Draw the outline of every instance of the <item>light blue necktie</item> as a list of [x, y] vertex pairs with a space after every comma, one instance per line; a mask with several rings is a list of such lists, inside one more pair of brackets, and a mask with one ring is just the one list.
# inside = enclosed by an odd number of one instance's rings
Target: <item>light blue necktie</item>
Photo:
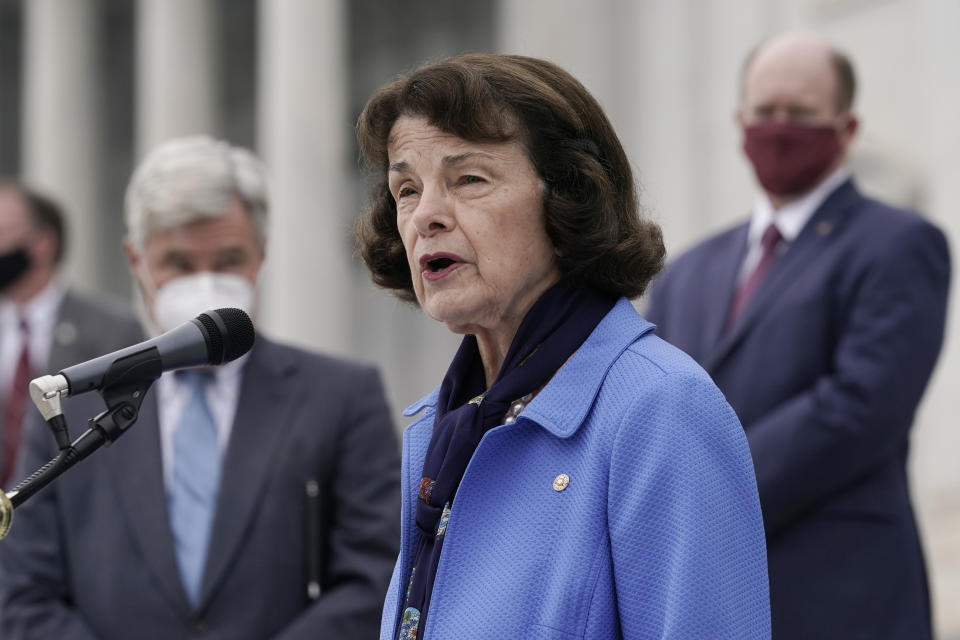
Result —
[[206, 389], [212, 378], [211, 372], [183, 371], [177, 373], [178, 379], [190, 388], [190, 397], [173, 434], [173, 472], [169, 495], [169, 508], [176, 555], [183, 583], [191, 604], [196, 604], [199, 593], [215, 508], [220, 474], [220, 455], [216, 425], [206, 399]]

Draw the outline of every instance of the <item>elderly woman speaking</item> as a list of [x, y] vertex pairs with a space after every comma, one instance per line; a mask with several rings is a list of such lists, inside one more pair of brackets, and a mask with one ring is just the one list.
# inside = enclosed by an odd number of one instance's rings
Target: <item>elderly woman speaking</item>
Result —
[[689, 357], [657, 338], [627, 299], [639, 296], [662, 265], [664, 250], [658, 227], [640, 218], [629, 162], [601, 107], [578, 81], [550, 62], [517, 56], [469, 55], [427, 65], [383, 87], [369, 100], [357, 124], [361, 152], [378, 179], [370, 208], [357, 224], [358, 245], [376, 283], [418, 303], [427, 315], [465, 336], [438, 390], [408, 409], [407, 416], [423, 412], [404, 432], [402, 547], [385, 604], [381, 629], [382, 640], [718, 638], [764, 638], [770, 636], [764, 532], [751, 460], [740, 423], [708, 376]]

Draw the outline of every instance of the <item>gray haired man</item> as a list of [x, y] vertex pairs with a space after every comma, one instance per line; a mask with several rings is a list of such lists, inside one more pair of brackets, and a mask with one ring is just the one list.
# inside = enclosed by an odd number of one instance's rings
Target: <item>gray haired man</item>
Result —
[[[18, 511], [16, 525], [0, 552], [4, 570], [2, 638], [169, 639], [201, 636], [232, 639], [359, 638], [376, 636], [381, 603], [398, 549], [398, 446], [377, 372], [373, 368], [280, 345], [259, 335], [250, 355], [215, 370], [163, 375], [145, 399], [138, 424], [109, 450], [90, 458]], [[226, 306], [244, 308], [255, 317], [257, 278], [265, 256], [268, 203], [263, 167], [250, 152], [204, 136], [172, 140], [153, 151], [136, 170], [127, 191], [125, 252], [142, 297], [150, 331], [163, 332], [205, 310]], [[82, 395], [67, 410], [72, 424], [97, 412]], [[36, 463], [50, 456], [45, 433], [32, 442], [28, 454]]]

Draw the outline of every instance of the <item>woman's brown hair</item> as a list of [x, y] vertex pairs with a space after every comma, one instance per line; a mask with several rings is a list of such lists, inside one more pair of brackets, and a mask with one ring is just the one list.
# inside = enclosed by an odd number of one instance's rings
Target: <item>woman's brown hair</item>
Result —
[[422, 117], [438, 129], [472, 142], [498, 142], [514, 140], [521, 142], [544, 185], [545, 229], [554, 247], [564, 283], [633, 298], [641, 295], [654, 275], [662, 268], [665, 251], [659, 226], [640, 217], [635, 186], [628, 159], [602, 108], [582, 84], [561, 68], [544, 60], [517, 55], [463, 55], [423, 66], [381, 88], [369, 100], [358, 120], [357, 133], [362, 158], [375, 176], [370, 206], [354, 227], [359, 250], [377, 285], [393, 290], [402, 299], [415, 301], [409, 267], [396, 223], [396, 206], [387, 184], [389, 136], [395, 121], [402, 116]]

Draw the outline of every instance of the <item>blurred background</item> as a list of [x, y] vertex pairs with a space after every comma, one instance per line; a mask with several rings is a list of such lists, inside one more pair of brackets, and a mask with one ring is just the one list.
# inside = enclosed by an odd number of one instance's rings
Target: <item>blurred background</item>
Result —
[[[256, 150], [266, 161], [272, 177], [272, 218], [259, 326], [275, 338], [379, 364], [396, 414], [439, 382], [459, 339], [372, 285], [354, 252], [350, 226], [364, 205], [366, 183], [353, 137], [353, 124], [367, 97], [381, 84], [423, 62], [458, 53], [486, 51], [522, 53], [551, 59], [574, 73], [603, 103], [633, 162], [646, 212], [663, 226], [670, 255], [748, 215], [755, 189], [734, 123], [739, 65], [751, 46], [784, 28], [808, 27], [834, 40], [853, 57], [861, 84], [856, 106], [862, 125], [851, 163], [863, 190], [897, 204], [917, 208], [947, 231], [956, 256], [960, 250], [960, 95], [960, 1], [951, 0], [0, 0], [0, 174], [21, 177], [60, 200], [68, 211], [71, 237], [64, 276], [75, 286], [132, 300], [132, 285], [121, 253], [123, 192], [133, 166], [153, 145], [172, 136], [204, 132]], [[960, 441], [950, 401], [960, 381], [957, 299], [954, 295], [945, 348], [914, 428], [911, 474], [932, 577], [936, 622], [941, 639], [960, 639]]]

